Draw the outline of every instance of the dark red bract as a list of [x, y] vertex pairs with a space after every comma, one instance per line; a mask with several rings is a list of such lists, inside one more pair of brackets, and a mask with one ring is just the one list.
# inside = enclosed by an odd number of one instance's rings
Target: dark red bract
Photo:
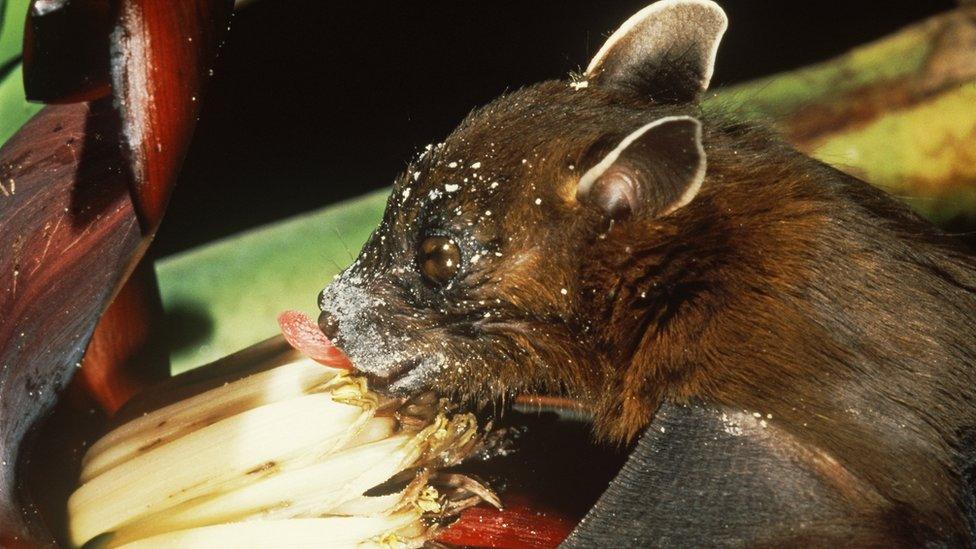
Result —
[[574, 522], [559, 514], [534, 507], [529, 500], [520, 498], [508, 498], [506, 507], [501, 510], [484, 507], [476, 507], [465, 510], [459, 519], [437, 537], [438, 541], [459, 546], [500, 549], [543, 549], [556, 547], [568, 536], [575, 526]]

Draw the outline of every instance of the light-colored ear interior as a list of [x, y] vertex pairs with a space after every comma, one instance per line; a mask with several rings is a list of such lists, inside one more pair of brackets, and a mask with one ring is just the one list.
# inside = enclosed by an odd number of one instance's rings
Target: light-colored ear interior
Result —
[[606, 42], [591, 61], [585, 72], [586, 79], [612, 84], [616, 81], [633, 81], [634, 74], [659, 74], [666, 79], [677, 63], [694, 72], [699, 92], [706, 90], [712, 77], [718, 47], [728, 23], [725, 13], [716, 3], [709, 0], [661, 0], [646, 7], [628, 19]]
[[[577, 189], [577, 199], [581, 201], [588, 200], [601, 176], [606, 175], [624, 156], [629, 157], [622, 162], [639, 166], [638, 179], [651, 179], [637, 182], [637, 184], [651, 186], [640, 193], [646, 197], [653, 196], [664, 201], [656, 205], [652, 212], [656, 215], [667, 215], [689, 204], [700, 191], [707, 169], [706, 155], [703, 147], [701, 122], [694, 117], [682, 115], [663, 117], [644, 125], [628, 135], [612, 150], [581, 176]], [[675, 136], [674, 128], [680, 125], [685, 132], [675, 139], [666, 136]], [[662, 175], [656, 180], [653, 174]]]

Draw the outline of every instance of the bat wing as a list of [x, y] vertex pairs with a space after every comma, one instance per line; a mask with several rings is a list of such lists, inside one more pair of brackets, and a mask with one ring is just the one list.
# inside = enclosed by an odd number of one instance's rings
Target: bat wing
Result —
[[902, 544], [890, 525], [871, 518], [881, 505], [880, 497], [827, 456], [803, 447], [764, 417], [699, 404], [683, 405], [665, 403], [615, 479], [563, 546], [568, 547], [678, 547], [827, 545], [890, 546]]

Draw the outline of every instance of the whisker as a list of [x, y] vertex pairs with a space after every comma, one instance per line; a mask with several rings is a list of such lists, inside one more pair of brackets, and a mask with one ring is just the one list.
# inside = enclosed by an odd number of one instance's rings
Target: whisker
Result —
[[335, 233], [337, 238], [347, 254], [351, 263], [355, 258], [337, 227], [333, 226], [332, 228]]

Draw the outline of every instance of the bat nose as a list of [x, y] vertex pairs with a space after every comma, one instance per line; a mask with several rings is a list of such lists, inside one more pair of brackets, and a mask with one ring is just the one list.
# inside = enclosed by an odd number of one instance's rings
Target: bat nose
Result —
[[338, 334], [338, 320], [328, 311], [324, 311], [319, 315], [318, 324], [322, 331], [329, 339], [334, 341]]

